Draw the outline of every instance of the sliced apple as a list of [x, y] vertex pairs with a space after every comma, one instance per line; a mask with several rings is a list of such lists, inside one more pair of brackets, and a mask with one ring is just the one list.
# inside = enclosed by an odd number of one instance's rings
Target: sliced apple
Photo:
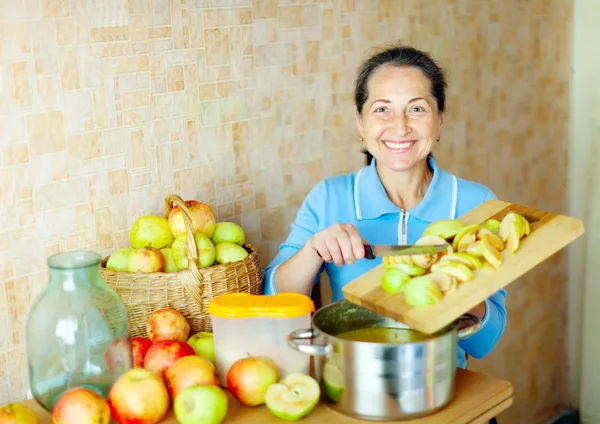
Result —
[[448, 240], [454, 237], [463, 230], [465, 226], [463, 223], [457, 220], [449, 219], [444, 219], [442, 220], [434, 221], [426, 227], [422, 235], [425, 236], [437, 236], [443, 239]]
[[[444, 253], [439, 253], [416, 255], [412, 255], [412, 260], [415, 265], [420, 267], [424, 269], [428, 269], [432, 265], [438, 261], [443, 254]], [[445, 240], [438, 236], [428, 235], [430, 236], [424, 236], [418, 239], [415, 243], [415, 245], [434, 245], [443, 244], [447, 246], [446, 250], [446, 254], [452, 253], [452, 248], [450, 244]]]
[[430, 277], [430, 273], [425, 275], [414, 277], [405, 285], [404, 289], [405, 303], [411, 306], [425, 306], [439, 302], [443, 297], [443, 293], [436, 282]]
[[514, 232], [518, 237], [520, 239], [524, 233], [524, 226], [522, 217], [518, 214], [514, 212], [509, 212], [502, 220], [500, 226], [498, 234], [505, 243], [508, 239], [509, 233]]
[[500, 267], [502, 263], [502, 256], [499, 250], [495, 248], [487, 236], [480, 240], [482, 244], [482, 248], [483, 256], [487, 262], [496, 268]]
[[398, 269], [390, 269], [385, 271], [382, 277], [381, 281], [381, 285], [382, 289], [388, 293], [392, 294], [396, 294], [400, 292], [411, 277], [404, 272]]
[[530, 224], [528, 220], [525, 217], [521, 216], [524, 225], [522, 226], [524, 227], [523, 236], [528, 236], [530, 233]]
[[292, 373], [279, 382], [269, 386], [265, 394], [265, 403], [269, 411], [274, 415], [284, 420], [291, 421], [296, 421], [307, 415], [314, 409], [318, 402], [321, 394], [319, 385], [317, 381], [309, 375], [301, 373]]
[[485, 234], [481, 239], [485, 239], [493, 246], [499, 251], [503, 251], [505, 247], [503, 240], [497, 235], [493, 233], [488, 233], [490, 234]]
[[482, 257], [483, 255], [483, 249], [481, 240], [477, 240], [466, 247], [466, 253], [478, 257]]
[[386, 270], [391, 270], [396, 269], [401, 271], [411, 276], [415, 276], [422, 275], [426, 273], [426, 269], [420, 267], [413, 264], [397, 263], [399, 264], [384, 264], [383, 267]]
[[507, 249], [512, 256], [519, 249], [520, 243], [520, 239], [517, 234], [513, 233], [515, 232], [510, 232], [508, 236], [507, 244], [506, 245]]
[[482, 227], [492, 232], [494, 232], [498, 231], [501, 222], [495, 219], [487, 219], [482, 225]]
[[494, 234], [490, 230], [484, 227], [481, 227], [478, 232], [476, 237], [478, 241], [479, 240], [485, 235], [488, 234]]
[[467, 246], [476, 240], [476, 235], [480, 228], [479, 224], [472, 224], [464, 227], [454, 238], [452, 244], [453, 251], [463, 251], [460, 249], [466, 249], [466, 245]]
[[460, 282], [464, 282], [473, 279], [473, 273], [472, 269], [462, 263], [453, 261], [445, 261], [434, 264], [431, 268], [432, 273], [436, 272], [440, 272], [448, 274], [456, 278]]
[[429, 277], [433, 279], [444, 294], [454, 291], [458, 285], [458, 280], [454, 277], [446, 273], [442, 272], [433, 272], [429, 274]]
[[481, 269], [483, 265], [481, 260], [478, 257], [466, 252], [457, 252], [449, 255], [443, 256], [440, 260], [440, 262], [453, 261], [462, 263], [468, 266], [473, 269]]

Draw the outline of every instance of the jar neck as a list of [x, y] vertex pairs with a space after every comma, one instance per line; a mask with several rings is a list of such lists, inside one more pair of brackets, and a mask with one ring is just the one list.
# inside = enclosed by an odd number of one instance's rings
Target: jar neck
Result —
[[68, 292], [75, 291], [84, 288], [88, 289], [96, 285], [100, 284], [102, 280], [99, 265], [102, 258], [97, 253], [90, 251], [71, 251], [53, 255], [48, 258], [49, 274], [48, 289], [59, 289]]

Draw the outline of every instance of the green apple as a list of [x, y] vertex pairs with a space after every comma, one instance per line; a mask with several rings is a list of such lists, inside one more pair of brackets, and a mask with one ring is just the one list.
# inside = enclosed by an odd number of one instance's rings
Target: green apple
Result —
[[328, 360], [324, 366], [323, 379], [326, 394], [329, 401], [334, 403], [339, 401], [343, 395], [344, 389], [344, 380], [343, 375], [341, 371], [337, 365], [332, 361]]
[[408, 274], [404, 272], [399, 269], [390, 269], [385, 271], [382, 277], [381, 282], [381, 286], [384, 291], [391, 294], [395, 294], [401, 292], [404, 286], [411, 278]]
[[214, 245], [217, 245], [224, 242], [228, 242], [236, 244], [242, 246], [245, 240], [245, 235], [243, 230], [241, 226], [235, 223], [231, 222], [217, 222], [214, 232], [211, 239]]
[[150, 215], [146, 216], [143, 216], [137, 219], [130, 231], [130, 242], [132, 247], [137, 248], [151, 246], [158, 249], [171, 246], [174, 240], [174, 238], [167, 219], [157, 216]]
[[168, 273], [175, 272], [179, 271], [179, 269], [175, 263], [175, 262], [172, 255], [172, 248], [162, 248], [164, 249], [160, 249], [160, 250], [163, 254], [165, 261], [164, 272]]
[[[196, 246], [198, 251], [199, 261], [199, 268], [207, 268], [213, 265], [215, 261], [215, 247], [209, 238], [204, 234], [198, 231], [194, 233]], [[188, 267], [187, 237], [186, 233], [178, 236], [173, 243], [172, 250], [173, 259], [178, 269], [184, 269]]]
[[265, 403], [269, 411], [274, 415], [284, 420], [291, 421], [296, 421], [310, 413], [318, 403], [320, 398], [320, 387], [316, 380], [307, 374], [299, 373], [292, 373], [279, 382], [269, 386], [265, 395]]
[[233, 243], [227, 242], [223, 242], [215, 246], [216, 262], [221, 264], [240, 261], [246, 258], [250, 254], [243, 247]]
[[190, 337], [187, 342], [195, 351], [196, 355], [201, 356], [209, 360], [216, 365], [216, 361], [214, 345], [214, 338], [213, 333], [200, 331]]
[[222, 422], [227, 414], [228, 404], [228, 399], [226, 394], [220, 387], [213, 385], [200, 385], [189, 387], [181, 391], [175, 398], [173, 404], [174, 414], [179, 424], [218, 424]]
[[106, 270], [122, 271], [127, 272], [128, 270], [127, 264], [129, 255], [135, 250], [131, 247], [116, 249], [109, 258], [106, 264]]

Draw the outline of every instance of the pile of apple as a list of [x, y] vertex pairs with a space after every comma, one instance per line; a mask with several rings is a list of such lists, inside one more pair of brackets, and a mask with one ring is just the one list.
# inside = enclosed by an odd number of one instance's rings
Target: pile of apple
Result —
[[[60, 397], [53, 411], [52, 417], [55, 424], [75, 424], [110, 423], [111, 416], [118, 424], [156, 424], [165, 418], [171, 407], [179, 424], [218, 424], [225, 420], [229, 405], [229, 399], [224, 389], [219, 386], [215, 361], [215, 352], [213, 334], [208, 332], [199, 332], [191, 336], [189, 323], [180, 312], [171, 308], [164, 308], [155, 311], [147, 320], [147, 338], [137, 337], [132, 339], [133, 368], [124, 373], [110, 389], [107, 399], [88, 389], [79, 387], [69, 390]], [[248, 356], [235, 361], [227, 372], [226, 379], [229, 391], [242, 405], [253, 406], [265, 404], [274, 415], [286, 420], [295, 421], [309, 413], [316, 405], [320, 397], [320, 386], [311, 376], [301, 373], [291, 374], [280, 381], [278, 369], [272, 360], [265, 356]]]
[[[129, 236], [131, 247], [124, 247], [115, 250], [108, 260], [106, 266], [108, 270], [146, 273], [167, 272], [176, 272], [188, 267], [187, 236], [182, 210], [177, 205], [170, 210], [168, 217], [149, 215], [138, 218], [129, 232]], [[245, 239], [245, 234], [241, 226], [233, 222], [217, 222], [212, 209], [208, 204], [189, 199], [185, 203], [192, 217], [192, 224], [195, 242], [198, 252], [199, 268], [208, 268], [214, 265], [240, 261], [246, 258], [249, 254], [243, 246]]]
[[446, 251], [427, 254], [396, 256], [387, 256], [383, 258], [384, 273], [381, 280], [381, 288], [390, 294], [403, 293], [406, 304], [413, 306], [423, 306], [439, 302], [445, 294], [456, 290], [460, 283], [473, 279], [475, 271], [482, 269], [494, 272], [503, 264], [502, 252], [506, 250], [513, 256], [519, 248], [521, 239], [530, 234], [530, 224], [524, 216], [510, 211], [501, 221], [490, 219], [481, 224], [466, 225], [458, 220], [441, 220], [431, 223], [424, 231], [421, 238], [414, 244], [421, 245], [432, 245], [443, 244], [447, 246]]

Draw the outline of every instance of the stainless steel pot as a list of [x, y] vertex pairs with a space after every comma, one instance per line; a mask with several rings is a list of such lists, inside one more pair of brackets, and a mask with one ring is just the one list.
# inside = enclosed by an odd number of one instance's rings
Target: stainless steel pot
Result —
[[[375, 327], [407, 328], [408, 326], [343, 300], [318, 309], [312, 317], [312, 329], [300, 329], [289, 334], [288, 343], [292, 348], [315, 357], [315, 376], [321, 385], [324, 396], [334, 409], [343, 414], [365, 420], [378, 421], [412, 419], [433, 414], [447, 405], [454, 398], [457, 355], [457, 341], [475, 332], [481, 324], [477, 317], [467, 314], [424, 341], [405, 343], [382, 343], [360, 342], [338, 338], [337, 335], [347, 331]], [[464, 328], [460, 328], [463, 321], [470, 321], [475, 324]]]

